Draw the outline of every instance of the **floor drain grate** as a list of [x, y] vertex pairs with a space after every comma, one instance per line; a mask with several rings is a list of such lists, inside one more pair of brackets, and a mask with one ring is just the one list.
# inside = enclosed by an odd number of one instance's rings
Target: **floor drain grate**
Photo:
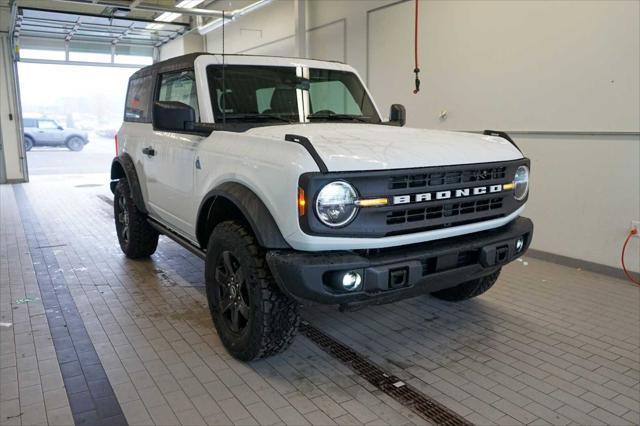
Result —
[[379, 367], [367, 360], [361, 355], [303, 320], [300, 326], [300, 332], [316, 344], [322, 349], [348, 366], [370, 383], [425, 419], [437, 425], [456, 426], [469, 426], [473, 424], [458, 415], [438, 402], [429, 398], [404, 382], [397, 377], [387, 373]]

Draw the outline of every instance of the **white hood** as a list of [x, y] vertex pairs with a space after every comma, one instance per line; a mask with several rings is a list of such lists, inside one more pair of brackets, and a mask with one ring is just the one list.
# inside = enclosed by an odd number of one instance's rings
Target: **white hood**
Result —
[[295, 134], [308, 138], [326, 164], [330, 172], [411, 168], [504, 161], [522, 158], [522, 154], [509, 142], [499, 137], [487, 136], [476, 134], [379, 125], [348, 123], [314, 123], [290, 125], [257, 127], [246, 132], [250, 135], [284, 140], [285, 134]]

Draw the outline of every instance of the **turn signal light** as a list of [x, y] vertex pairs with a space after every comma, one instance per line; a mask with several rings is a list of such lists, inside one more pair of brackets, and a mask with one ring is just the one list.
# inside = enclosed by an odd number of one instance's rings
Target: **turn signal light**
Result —
[[298, 212], [300, 217], [304, 216], [306, 211], [306, 204], [305, 193], [303, 189], [302, 188], [298, 188]]

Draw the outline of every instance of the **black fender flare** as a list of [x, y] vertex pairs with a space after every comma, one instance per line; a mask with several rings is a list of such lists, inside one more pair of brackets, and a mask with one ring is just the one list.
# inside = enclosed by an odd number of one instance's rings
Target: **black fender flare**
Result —
[[113, 159], [111, 167], [111, 181], [110, 186], [112, 193], [115, 191], [115, 187], [119, 179], [126, 178], [128, 182], [131, 191], [132, 197], [139, 211], [145, 214], [149, 214], [145, 206], [144, 200], [133, 160], [129, 154], [123, 153]]
[[196, 235], [202, 247], [206, 247], [208, 240], [207, 224], [211, 221], [209, 216], [218, 201], [222, 199], [230, 203], [240, 211], [261, 247], [268, 249], [287, 249], [291, 248], [284, 238], [270, 212], [260, 198], [250, 189], [240, 183], [232, 182], [226, 182], [208, 192], [201, 202], [197, 212]]

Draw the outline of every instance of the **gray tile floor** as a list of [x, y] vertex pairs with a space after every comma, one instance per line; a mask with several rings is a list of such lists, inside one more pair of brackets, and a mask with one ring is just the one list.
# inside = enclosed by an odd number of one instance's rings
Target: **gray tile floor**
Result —
[[[81, 388], [54, 343], [59, 330], [50, 326], [46, 291], [41, 291], [43, 263], [58, 292], [68, 291], [128, 424], [424, 424], [428, 422], [381, 392], [301, 335], [285, 354], [244, 365], [227, 355], [210, 322], [203, 290], [203, 262], [164, 237], [153, 259], [143, 261], [126, 260], [117, 246], [110, 205], [98, 196], [110, 196], [104, 175], [39, 177], [16, 192], [13, 186], [0, 187], [0, 424], [70, 424], [89, 417], [77, 417], [94, 409], [77, 403]], [[528, 258], [506, 267], [496, 287], [480, 298], [456, 305], [424, 297], [343, 314], [331, 307], [306, 308], [302, 314], [311, 323], [475, 424], [640, 424], [640, 289], [619, 280]], [[45, 246], [29, 243], [29, 221], [15, 196], [22, 190], [38, 222]], [[94, 370], [82, 367], [81, 379]]]

